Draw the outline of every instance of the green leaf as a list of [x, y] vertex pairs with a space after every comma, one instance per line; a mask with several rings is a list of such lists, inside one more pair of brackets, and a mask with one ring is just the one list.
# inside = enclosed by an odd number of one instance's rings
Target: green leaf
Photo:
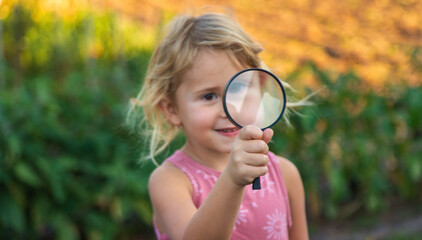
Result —
[[19, 162], [14, 168], [14, 172], [17, 178], [21, 181], [33, 187], [40, 187], [42, 183], [42, 182], [40, 179], [31, 167], [27, 164], [23, 162]]
[[25, 228], [24, 212], [22, 208], [16, 202], [11, 196], [8, 192], [2, 192], [2, 194], [0, 194], [0, 222], [2, 226], [10, 227], [12, 229], [20, 233], [24, 232]]
[[[63, 183], [67, 178], [66, 174], [63, 170], [63, 164], [66, 163], [66, 159], [62, 158], [57, 159], [58, 163], [54, 165], [50, 164], [48, 159], [42, 158], [38, 158], [36, 162], [35, 161], [36, 166], [44, 177], [46, 178], [47, 183], [49, 183], [50, 191], [56, 201], [60, 203], [64, 202], [66, 198], [66, 191], [64, 188]], [[62, 159], [64, 159], [63, 161], [62, 163]]]
[[21, 152], [21, 143], [19, 137], [18, 137], [15, 135], [10, 135], [9, 137], [8, 135], [7, 141], [10, 153], [13, 155], [19, 155]]
[[53, 217], [53, 225], [58, 231], [57, 230], [58, 235], [58, 239], [63, 240], [69, 240], [78, 239], [78, 233], [77, 229], [75, 225], [71, 220], [70, 218], [60, 212]]
[[409, 160], [409, 170], [412, 181], [416, 182], [420, 180], [422, 176], [422, 162], [420, 156], [411, 156]]

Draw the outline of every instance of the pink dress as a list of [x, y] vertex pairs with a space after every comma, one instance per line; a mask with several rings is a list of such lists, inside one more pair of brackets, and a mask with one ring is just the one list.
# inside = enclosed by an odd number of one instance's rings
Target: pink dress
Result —
[[[270, 160], [268, 166], [268, 173], [261, 177], [261, 190], [252, 190], [251, 185], [247, 186], [244, 196], [231, 238], [232, 239], [254, 239], [261, 240], [270, 239], [281, 240], [288, 239], [288, 231], [292, 224], [288, 196], [277, 159], [273, 153], [269, 152], [268, 155]], [[192, 199], [197, 209], [201, 205], [214, 185], [221, 173], [198, 163], [181, 151], [176, 151], [173, 155], [165, 160], [172, 163], [184, 172], [188, 177], [192, 183], [193, 193]], [[155, 228], [156, 235], [159, 240], [169, 239], [167, 235], [161, 233]]]

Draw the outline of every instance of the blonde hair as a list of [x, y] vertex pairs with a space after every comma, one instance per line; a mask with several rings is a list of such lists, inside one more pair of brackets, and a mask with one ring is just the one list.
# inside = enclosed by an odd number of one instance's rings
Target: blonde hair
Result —
[[152, 55], [147, 71], [143, 87], [135, 99], [131, 99], [131, 104], [128, 116], [135, 113], [135, 110], [140, 106], [143, 110], [143, 122], [147, 121], [150, 125], [149, 138], [149, 156], [156, 165], [159, 165], [154, 158], [165, 149], [175, 137], [177, 133], [177, 127], [171, 125], [160, 110], [160, 102], [165, 98], [173, 100], [175, 92], [181, 83], [181, 77], [192, 65], [198, 52], [202, 48], [207, 48], [223, 50], [227, 53], [231, 60], [243, 66], [261, 68], [265, 67], [258, 55], [262, 50], [261, 45], [252, 39], [240, 26], [233, 18], [227, 15], [218, 13], [208, 13], [198, 16], [180, 16], [174, 19], [168, 26], [164, 36]]

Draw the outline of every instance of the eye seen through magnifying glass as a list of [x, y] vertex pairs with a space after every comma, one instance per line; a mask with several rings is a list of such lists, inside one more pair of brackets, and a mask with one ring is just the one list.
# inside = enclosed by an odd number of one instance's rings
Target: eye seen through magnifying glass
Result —
[[233, 76], [227, 84], [224, 92], [223, 101], [223, 106], [227, 116], [236, 126], [242, 127], [248, 125], [255, 125], [263, 129], [273, 126], [281, 117], [285, 110], [286, 100], [285, 92], [280, 80], [274, 75], [267, 70], [254, 68], [244, 70]]

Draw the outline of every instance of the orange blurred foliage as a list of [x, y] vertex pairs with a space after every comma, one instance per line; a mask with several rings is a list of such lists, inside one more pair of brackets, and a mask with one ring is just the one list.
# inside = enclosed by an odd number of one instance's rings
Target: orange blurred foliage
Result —
[[[287, 74], [295, 70], [305, 61], [314, 61], [320, 69], [336, 73], [352, 70], [363, 79], [373, 85], [378, 85], [388, 82], [405, 81], [412, 85], [422, 84], [422, 71], [411, 64], [411, 53], [422, 45], [422, 1], [414, 0], [347, 0], [343, 1], [331, 0], [320, 1], [312, 0], [268, 0], [264, 1], [252, 0], [199, 0], [193, 1], [157, 0], [42, 0], [37, 2], [38, 11], [56, 10], [64, 15], [69, 15], [78, 7], [89, 5], [99, 9], [111, 10], [124, 16], [144, 23], [150, 26], [160, 26], [170, 17], [183, 12], [194, 13], [210, 11], [228, 12], [234, 14], [245, 29], [262, 44], [265, 50], [262, 56], [269, 67], [279, 74]], [[313, 85], [312, 76], [303, 75], [303, 82]]]

